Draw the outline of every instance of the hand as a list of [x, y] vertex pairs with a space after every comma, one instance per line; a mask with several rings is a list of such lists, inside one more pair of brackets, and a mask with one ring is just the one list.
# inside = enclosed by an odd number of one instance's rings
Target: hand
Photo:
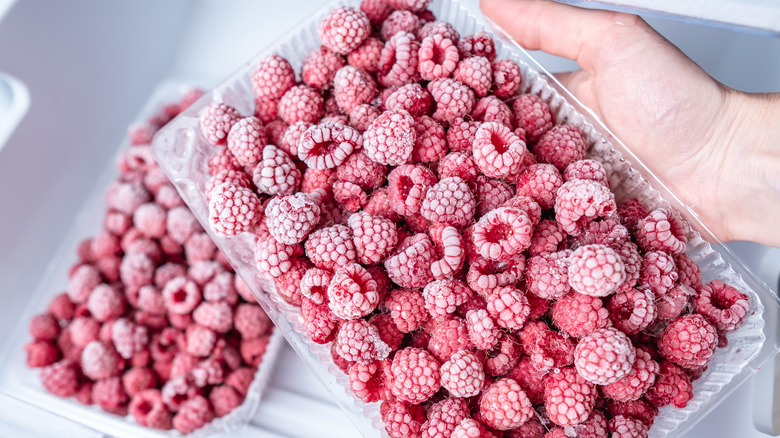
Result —
[[754, 95], [738, 92], [717, 82], [640, 18], [629, 14], [584, 9], [542, 0], [481, 0], [481, 7], [485, 14], [505, 30], [519, 43], [530, 50], [541, 50], [577, 61], [582, 70], [559, 75], [559, 79], [576, 97], [593, 110], [626, 145], [688, 205], [692, 207], [708, 227], [722, 240], [751, 240], [770, 245], [780, 246], [780, 171], [780, 94]]

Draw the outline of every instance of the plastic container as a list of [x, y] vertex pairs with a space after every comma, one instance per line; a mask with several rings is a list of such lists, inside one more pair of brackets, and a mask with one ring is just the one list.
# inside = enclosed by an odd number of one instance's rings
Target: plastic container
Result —
[[[51, 259], [37, 287], [29, 293], [26, 307], [13, 314], [19, 317], [12, 331], [0, 345], [0, 394], [19, 400], [108, 435], [129, 438], [183, 436], [178, 431], [165, 432], [140, 426], [130, 416], [122, 417], [107, 413], [95, 405], [89, 406], [82, 405], [72, 397], [66, 399], [55, 396], [46, 391], [40, 382], [38, 369], [31, 369], [26, 366], [24, 346], [30, 339], [28, 325], [32, 316], [45, 311], [51, 298], [67, 289], [69, 268], [77, 261], [76, 248], [83, 239], [93, 236], [102, 228], [103, 217], [106, 210], [105, 193], [110, 184], [117, 179], [118, 173], [113, 159], [111, 165], [96, 182], [93, 192], [85, 196], [76, 223]], [[228, 415], [216, 419], [202, 428], [186, 436], [198, 437], [218, 432], [234, 432], [241, 429], [253, 416], [285, 339], [275, 328], [266, 351], [244, 402]], [[161, 84], [152, 95], [136, 119], [139, 123], [147, 120], [162, 109], [164, 105], [179, 101], [192, 86], [181, 84]], [[130, 145], [126, 138], [119, 147], [116, 158]]]
[[[636, 196], [648, 207], [670, 206], [679, 211], [689, 223], [687, 254], [700, 265], [705, 283], [717, 277], [731, 283], [751, 296], [751, 311], [742, 327], [728, 336], [729, 347], [718, 350], [707, 371], [694, 385], [694, 397], [683, 410], [667, 406], [661, 410], [650, 432], [651, 437], [680, 437], [730, 392], [778, 352], [776, 323], [779, 305], [778, 298], [705, 228], [692, 210], [682, 204], [667, 187], [592, 115], [524, 50], [512, 41], [498, 28], [459, 2], [435, 0], [430, 7], [439, 20], [451, 22], [463, 36], [484, 30], [495, 37], [498, 59], [510, 58], [523, 69], [523, 92], [537, 94], [551, 105], [557, 121], [580, 127], [590, 147], [589, 156], [602, 162], [610, 173], [612, 186], [619, 200]], [[157, 134], [152, 151], [191, 209], [211, 235], [293, 347], [325, 385], [364, 436], [377, 436], [379, 431], [386, 436], [379, 413], [379, 403], [366, 404], [355, 397], [348, 388], [348, 377], [333, 364], [328, 346], [313, 343], [305, 333], [298, 310], [282, 301], [274, 291], [274, 286], [260, 276], [255, 267], [253, 236], [247, 234], [229, 238], [213, 235], [208, 224], [208, 210], [205, 198], [205, 185], [208, 179], [207, 159], [218, 151], [201, 135], [198, 115], [203, 108], [212, 102], [222, 102], [234, 107], [242, 114], [252, 114], [254, 109], [251, 75], [253, 67], [262, 58], [273, 53], [286, 57], [298, 72], [307, 53], [320, 45], [317, 33], [317, 22], [326, 12], [338, 4], [359, 5], [359, 0], [332, 2], [259, 54]]]
[[[17, 79], [4, 73], [0, 73], [0, 149], [1, 151], [29, 109], [30, 101], [29, 91], [23, 82]], [[0, 20], [2, 17], [2, 11], [0, 11]]]

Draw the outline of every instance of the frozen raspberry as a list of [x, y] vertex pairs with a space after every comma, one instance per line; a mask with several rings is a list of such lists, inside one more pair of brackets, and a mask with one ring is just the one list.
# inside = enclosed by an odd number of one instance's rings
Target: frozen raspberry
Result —
[[213, 302], [224, 302], [234, 306], [238, 300], [238, 295], [235, 288], [233, 274], [228, 272], [224, 272], [214, 276], [203, 288], [203, 297], [206, 301]]
[[224, 369], [222, 364], [214, 358], [208, 358], [197, 363], [190, 372], [190, 376], [195, 385], [201, 388], [205, 387], [208, 385], [212, 386], [223, 383], [224, 379]]
[[447, 153], [447, 148], [444, 128], [437, 122], [427, 115], [423, 115], [416, 119], [416, 123], [415, 127], [416, 133], [416, 138], [414, 147], [412, 153], [411, 158], [412, 162], [432, 163], [439, 161]]
[[441, 362], [447, 361], [454, 353], [464, 350], [473, 351], [473, 346], [469, 340], [467, 328], [463, 320], [455, 316], [454, 318], [440, 321], [432, 320], [434, 327], [431, 333], [431, 337], [428, 344], [427, 349], [435, 358]]
[[322, 194], [318, 195], [320, 207], [322, 208], [323, 204], [332, 199], [332, 185], [337, 179], [335, 169], [323, 169], [307, 168], [303, 174], [301, 182], [301, 192], [312, 195], [319, 190], [322, 190]]
[[100, 274], [92, 265], [81, 265], [71, 274], [67, 291], [68, 296], [73, 302], [78, 304], [86, 302], [92, 290], [102, 282]]
[[333, 94], [339, 107], [344, 113], [348, 114], [358, 105], [365, 104], [371, 102], [377, 92], [377, 86], [370, 74], [362, 69], [351, 66], [345, 66], [336, 71], [333, 81]]
[[374, 360], [381, 360], [387, 357], [390, 352], [390, 348], [380, 338], [376, 328], [367, 321], [361, 319], [351, 321], [346, 321], [340, 325], [334, 343], [334, 347], [337, 354], [348, 361], [352, 362], [367, 363]]
[[180, 244], [184, 244], [194, 233], [201, 230], [200, 224], [188, 208], [183, 206], [179, 206], [167, 211], [166, 216], [166, 227], [167, 235], [171, 237], [174, 241]]
[[298, 85], [289, 89], [281, 98], [278, 105], [278, 114], [281, 120], [288, 124], [293, 124], [300, 121], [311, 123], [315, 123], [323, 116], [323, 98], [312, 88], [305, 85]]
[[341, 267], [336, 270], [328, 287], [329, 306], [337, 317], [348, 320], [357, 319], [370, 313], [378, 306], [379, 298], [376, 289], [376, 282], [362, 266], [353, 263]]
[[279, 297], [289, 304], [297, 307], [301, 305], [302, 297], [300, 283], [305, 273], [312, 265], [303, 257], [290, 258], [291, 266], [287, 271], [274, 279], [274, 284]]
[[281, 143], [281, 139], [289, 124], [279, 118], [265, 124], [267, 139], [268, 137], [269, 144], [277, 145]]
[[69, 359], [64, 359], [42, 369], [40, 376], [43, 387], [49, 392], [60, 397], [68, 397], [75, 394], [78, 386], [78, 365]]
[[366, 155], [375, 162], [383, 164], [398, 165], [406, 163], [411, 156], [416, 138], [413, 118], [404, 110], [392, 110], [385, 112], [374, 120], [364, 133], [364, 145]]
[[425, 300], [422, 294], [418, 291], [406, 289], [394, 289], [382, 304], [390, 311], [390, 315], [399, 330], [404, 333], [412, 332], [421, 326], [423, 322], [427, 320], [429, 316], [425, 307]]
[[124, 296], [114, 288], [106, 284], [101, 284], [94, 288], [87, 301], [87, 307], [92, 317], [101, 322], [116, 318], [124, 314], [126, 307]]
[[303, 193], [298, 193], [294, 195], [274, 197], [266, 206], [265, 214], [269, 232], [279, 242], [290, 245], [302, 242], [318, 223], [320, 212], [319, 206]]
[[212, 190], [209, 205], [209, 221], [213, 229], [218, 235], [231, 236], [251, 229], [260, 217], [260, 207], [258, 197], [249, 189], [228, 183], [224, 183], [217, 186]]
[[225, 333], [233, 327], [233, 317], [232, 310], [229, 304], [225, 303], [216, 303], [202, 302], [193, 312], [193, 318], [195, 322], [213, 330], [219, 333]]
[[98, 335], [101, 325], [96, 320], [90, 317], [76, 317], [71, 323], [62, 333], [63, 334], [68, 333], [70, 340], [75, 347], [79, 348], [83, 348], [90, 342], [98, 339]]
[[526, 351], [530, 356], [531, 362], [536, 369], [540, 371], [547, 371], [552, 369], [564, 367], [573, 363], [575, 346], [573, 341], [559, 333], [548, 329], [546, 329], [529, 338], [530, 345], [526, 347]]
[[538, 371], [534, 366], [529, 356], [522, 356], [513, 368], [506, 373], [505, 377], [513, 379], [521, 386], [531, 402], [536, 405], [544, 402], [544, 395], [546, 371]]
[[356, 106], [355, 106], [349, 114], [349, 121], [350, 125], [359, 131], [364, 132], [376, 119], [381, 113], [376, 107], [366, 104], [361, 104]]
[[[381, 40], [371, 37], [367, 37], [361, 45], [347, 55], [347, 63], [351, 66], [363, 70], [368, 73], [372, 74], [378, 72], [378, 66], [384, 45]], [[340, 67], [343, 67], [343, 62]]]
[[390, 438], [421, 437], [422, 425], [426, 420], [425, 409], [421, 406], [414, 404], [410, 404], [400, 401], [386, 401], [381, 404], [380, 413], [385, 429]]
[[737, 329], [743, 322], [750, 307], [749, 297], [745, 294], [719, 280], [713, 280], [712, 282], [699, 288], [699, 292], [696, 296], [695, 300], [696, 312], [706, 317], [715, 327], [719, 333], [728, 333]]
[[327, 289], [332, 279], [332, 272], [330, 271], [318, 268], [309, 268], [304, 274], [301, 280], [301, 292], [304, 297], [308, 298], [317, 304], [321, 305], [326, 303], [328, 299], [327, 294]]
[[176, 354], [171, 364], [169, 375], [169, 379], [173, 379], [187, 376], [198, 363], [198, 358], [188, 353], [182, 351]]
[[199, 286], [203, 286], [210, 281], [217, 275], [225, 271], [224, 266], [210, 258], [207, 260], [200, 260], [190, 263], [189, 269], [187, 271], [187, 276]]
[[558, 251], [565, 241], [566, 235], [559, 224], [553, 220], [541, 220], [535, 228], [528, 251], [530, 255], [535, 256], [545, 253], [554, 252]]
[[344, 59], [324, 46], [309, 52], [301, 68], [301, 77], [304, 83], [315, 89], [324, 90], [330, 88], [334, 76], [339, 69], [345, 65]]
[[649, 427], [653, 424], [654, 418], [656, 414], [656, 409], [649, 403], [643, 399], [625, 402], [618, 402], [607, 399], [605, 405], [605, 409], [609, 417], [613, 418], [617, 416], [621, 416], [634, 418], [640, 421]]
[[252, 166], [260, 160], [263, 148], [267, 143], [266, 133], [261, 121], [256, 117], [246, 117], [236, 121], [230, 129], [227, 138], [227, 147], [237, 162], [242, 166], [247, 167]]
[[490, 61], [494, 60], [496, 56], [496, 53], [492, 37], [484, 32], [478, 32], [478, 33], [465, 36], [459, 42], [458, 47], [461, 59], [465, 59], [474, 56], [481, 56], [486, 58]]
[[[506, 103], [494, 96], [488, 96], [482, 98], [477, 101], [471, 113], [471, 117], [476, 120], [482, 122], [494, 122], [505, 126], [511, 129], [512, 117], [512, 113]], [[525, 142], [524, 135], [519, 135], [510, 129], [510, 131], [522, 141]], [[527, 153], [524, 149], [523, 158]]]
[[548, 104], [535, 95], [524, 94], [517, 97], [512, 104], [512, 108], [515, 119], [514, 125], [525, 130], [526, 136], [529, 143], [534, 144], [549, 130], [553, 127], [555, 119]]
[[584, 159], [587, 146], [580, 130], [575, 127], [567, 125], [557, 125], [548, 130], [538, 141], [533, 148], [533, 152], [539, 162], [554, 164], [558, 170], [562, 172], [566, 169], [569, 164]]
[[523, 251], [528, 247], [533, 231], [533, 224], [527, 214], [522, 210], [510, 207], [499, 207], [486, 214], [476, 223], [473, 233], [473, 241], [475, 250], [483, 257], [490, 260], [507, 260]]
[[[162, 208], [152, 203], [140, 205], [133, 216], [139, 215], [139, 219], [134, 225], [142, 234], [152, 238], [147, 233], [157, 234], [160, 233], [159, 222], [162, 221], [162, 234], [165, 232], [165, 213]], [[89, 253], [87, 257], [82, 257], [82, 259], [98, 262], [100, 258], [115, 256], [121, 252], [120, 239], [107, 231], [103, 231], [93, 236], [89, 243]], [[156, 209], [160, 209], [162, 214], [162, 220], [157, 214]], [[151, 212], [149, 206], [156, 207]], [[147, 223], [140, 219], [149, 219]], [[148, 211], [139, 214], [143, 209]]]
[[630, 239], [628, 230], [615, 219], [610, 217], [604, 219], [592, 221], [585, 226], [580, 234], [569, 239], [569, 243], [572, 248], [584, 245], [595, 244], [600, 244], [609, 246], [616, 250]]
[[349, 227], [342, 225], [335, 225], [333, 226], [319, 229], [310, 234], [305, 244], [306, 252], [307, 257], [318, 267], [324, 269], [332, 270], [340, 266], [344, 266], [357, 260], [357, 253], [355, 249], [351, 232]]
[[388, 188], [389, 192], [388, 197], [390, 204], [394, 211], [401, 215], [408, 216], [415, 215], [419, 213], [428, 189], [436, 183], [436, 178], [432, 171], [421, 165], [414, 165], [410, 164], [397, 167], [388, 175]]
[[493, 78], [493, 94], [500, 99], [508, 99], [519, 92], [522, 81], [522, 72], [519, 66], [511, 60], [506, 59], [497, 61], [491, 63], [492, 74]]
[[552, 422], [561, 426], [573, 426], [584, 422], [590, 414], [595, 404], [597, 394], [596, 387], [579, 375], [573, 367], [567, 367], [559, 370], [555, 370], [550, 373], [545, 388], [545, 407], [547, 414]]
[[262, 361], [270, 339], [270, 335], [264, 335], [259, 338], [248, 340], [242, 340], [239, 347], [241, 357], [244, 363], [253, 367], [258, 367]]
[[512, 379], [504, 378], [490, 385], [481, 396], [479, 404], [479, 412], [486, 423], [490, 426], [499, 430], [507, 430], [515, 428], [529, 420], [535, 414], [530, 401], [518, 383]]
[[163, 430], [170, 430], [172, 427], [172, 417], [170, 412], [163, 402], [161, 394], [158, 389], [150, 388], [133, 394], [129, 394], [131, 398], [128, 409], [130, 415], [132, 415], [137, 423], [142, 426]]
[[428, 189], [423, 200], [420, 210], [421, 215], [432, 222], [447, 224], [457, 227], [463, 227], [468, 225], [472, 222], [476, 205], [476, 201], [468, 185], [459, 177], [449, 177], [441, 180]]
[[35, 341], [25, 345], [24, 349], [27, 354], [26, 362], [28, 367], [35, 368], [45, 367], [53, 364], [61, 359], [59, 350], [49, 341]]
[[431, 270], [431, 266], [438, 258], [433, 245], [429, 238], [424, 234], [417, 234], [406, 239], [396, 248], [395, 253], [385, 260], [384, 265], [388, 275], [393, 282], [403, 287], [414, 288], [421, 288], [428, 284], [433, 278]]
[[240, 395], [245, 396], [251, 383], [254, 378], [255, 371], [253, 369], [246, 367], [242, 367], [236, 369], [227, 376], [225, 380], [225, 383], [237, 391]]
[[461, 421], [470, 417], [469, 409], [466, 400], [461, 398], [450, 398], [432, 404], [428, 409], [427, 416], [427, 420], [422, 427], [422, 438], [433, 438], [445, 436], [449, 437]]
[[[565, 181], [570, 181], [576, 179], [590, 179], [601, 183], [608, 187], [610, 186], [609, 177], [605, 168], [600, 162], [590, 159], [580, 159], [582, 160], [575, 161], [566, 166], [562, 173]], [[620, 216], [620, 211], [618, 208], [618, 213]]]
[[262, 239], [258, 239], [255, 255], [256, 266], [262, 275], [269, 275], [273, 278], [278, 277], [290, 270], [292, 265], [291, 258], [302, 255], [302, 248], [298, 245], [288, 245], [277, 242], [270, 234]]
[[179, 376], [171, 379], [162, 386], [161, 390], [162, 400], [169, 409], [173, 411], [178, 411], [184, 402], [197, 394], [197, 388], [187, 379], [183, 376]]
[[627, 417], [619, 415], [612, 418], [609, 422], [609, 429], [611, 433], [610, 437], [619, 438], [646, 438], [648, 435], [648, 426], [638, 420], [631, 417]]
[[386, 110], [406, 110], [412, 117], [417, 117], [429, 114], [433, 101], [432, 95], [418, 83], [414, 83], [401, 86], [390, 94], [385, 103]]
[[461, 152], [451, 152], [445, 156], [439, 161], [438, 168], [438, 175], [440, 180], [446, 178], [453, 177], [457, 177], [467, 182], [473, 182], [479, 173], [479, 170], [474, 162], [473, 158], [469, 154]]
[[81, 369], [85, 376], [93, 380], [100, 380], [109, 378], [118, 375], [121, 371], [124, 365], [122, 360], [113, 347], [105, 343], [98, 341], [92, 341], [84, 347], [81, 357]]
[[278, 98], [262, 97], [255, 97], [254, 101], [255, 103], [253, 115], [263, 123], [270, 123], [278, 118]]
[[593, 410], [587, 420], [584, 422], [572, 427], [563, 428], [564, 432], [569, 432], [572, 428], [577, 435], [582, 438], [606, 438], [608, 435], [608, 425], [607, 420], [604, 414], [597, 410]]
[[239, 304], [235, 309], [233, 324], [243, 339], [252, 339], [257, 338], [266, 333], [272, 324], [270, 320], [262, 308], [254, 304]]
[[714, 353], [718, 341], [716, 328], [700, 314], [688, 314], [680, 317], [667, 326], [658, 339], [658, 350], [661, 356], [670, 361], [685, 368], [696, 368], [707, 364]]
[[[115, 210], [107, 210], [103, 225], [106, 231], [118, 236], [122, 235], [130, 229], [132, 225], [132, 220], [131, 216]], [[88, 249], [91, 257], [91, 243], [84, 249]], [[83, 259], [87, 260], [84, 256]]]
[[639, 246], [645, 250], [653, 250], [664, 251], [674, 255], [684, 251], [687, 240], [685, 226], [682, 221], [676, 213], [672, 211], [664, 209], [658, 209], [651, 212], [637, 223], [635, 234], [636, 240]]
[[503, 376], [513, 369], [517, 364], [521, 355], [521, 347], [514, 336], [507, 334], [503, 334], [500, 338], [498, 344], [490, 350], [478, 351], [477, 354], [484, 366], [486, 373], [491, 376]]
[[214, 418], [214, 412], [208, 400], [204, 397], [200, 395], [195, 395], [182, 403], [180, 408], [173, 418], [172, 423], [174, 428], [180, 432], [185, 434], [190, 433], [202, 427]]
[[602, 302], [599, 298], [573, 292], [555, 302], [552, 307], [552, 318], [553, 322], [557, 327], [571, 336], [578, 337], [586, 336], [592, 333], [596, 330], [606, 327], [609, 322], [609, 311], [603, 306]]
[[576, 291], [583, 294], [599, 297], [609, 296], [625, 281], [625, 268], [619, 255], [612, 249], [604, 245], [594, 244], [582, 246], [573, 251], [569, 258], [568, 275], [569, 285]]
[[336, 181], [333, 186], [333, 195], [335, 200], [346, 208], [350, 213], [361, 209], [368, 201], [366, 193], [358, 185], [348, 182]]
[[368, 320], [376, 328], [381, 340], [387, 344], [392, 351], [398, 350], [404, 340], [404, 334], [396, 326], [391, 316], [384, 313], [376, 313]]
[[340, 165], [337, 168], [337, 176], [340, 181], [347, 182], [358, 185], [361, 189], [368, 190], [373, 189], [382, 185], [385, 179], [386, 171], [385, 166], [370, 159], [364, 151], [360, 150], [353, 153]]
[[362, 11], [354, 8], [342, 6], [339, 6], [332, 9], [320, 22], [318, 26], [318, 34], [324, 46], [336, 53], [346, 55], [357, 47], [368, 37], [371, 32], [371, 24], [367, 15]]
[[304, 121], [300, 121], [288, 126], [285, 130], [281, 141], [278, 146], [283, 151], [293, 158], [298, 157], [298, 146], [303, 134], [312, 124]]
[[465, 257], [464, 240], [456, 228], [451, 226], [444, 226], [439, 224], [430, 228], [429, 233], [439, 258], [431, 264], [431, 271], [435, 279], [440, 280], [448, 278], [452, 276], [462, 268], [465, 261]]
[[507, 329], [514, 330], [520, 329], [524, 324], [530, 311], [527, 299], [518, 290], [511, 286], [505, 286], [500, 288], [495, 289], [487, 295], [487, 311], [499, 326]]
[[168, 282], [163, 289], [162, 292], [168, 312], [180, 314], [186, 314], [192, 312], [202, 299], [200, 288], [192, 281], [185, 277], [177, 277]]
[[125, 318], [120, 318], [113, 323], [111, 331], [111, 340], [117, 352], [124, 358], [130, 360], [145, 350], [149, 342], [149, 333], [147, 327], [132, 322]]
[[650, 354], [642, 349], [636, 349], [636, 359], [632, 369], [626, 376], [610, 384], [606, 385], [601, 388], [604, 395], [616, 401], [623, 402], [637, 400], [654, 384], [656, 376], [660, 369], [659, 364], [651, 358]]
[[617, 293], [611, 297], [607, 307], [609, 314], [614, 326], [618, 329], [629, 335], [638, 333], [646, 328], [655, 320], [656, 310], [653, 294], [649, 290], [631, 288], [627, 291]]
[[692, 288], [697, 289], [702, 285], [702, 276], [700, 267], [684, 253], [683, 253], [673, 255], [675, 268], [679, 278], [678, 279], [680, 284], [688, 286]]
[[607, 217], [613, 215], [616, 209], [614, 195], [608, 188], [597, 182], [590, 180], [574, 180], [563, 184], [558, 191], [555, 201], [555, 208], [556, 218], [566, 232], [571, 235], [578, 235], [589, 222], [600, 217]]
[[397, 352], [392, 361], [390, 376], [390, 386], [393, 394], [398, 401], [409, 403], [418, 404], [430, 398], [440, 387], [440, 364], [432, 354], [422, 349], [408, 347]]
[[61, 330], [56, 316], [49, 313], [45, 313], [34, 316], [29, 323], [28, 328], [29, 333], [37, 340], [55, 340], [58, 336]]
[[[546, 427], [541, 424], [537, 418], [533, 417], [528, 420], [528, 421], [516, 428], [506, 432], [504, 437], [511, 438], [550, 438], [546, 436], [548, 432]], [[554, 433], [551, 431], [556, 429], [553, 427], [549, 433]]]
[[139, 206], [151, 201], [151, 195], [144, 187], [141, 183], [133, 182], [117, 182], [109, 188], [106, 194], [106, 200], [109, 209], [115, 210], [128, 215], [132, 215]]
[[455, 118], [450, 124], [446, 137], [449, 148], [454, 151], [466, 151], [470, 153], [472, 150], [472, 144], [475, 138], [476, 133], [481, 123], [473, 121], [467, 121], [462, 118]]
[[[415, 39], [414, 34], [404, 31], [400, 31], [391, 36], [387, 36], [388, 40], [381, 52], [377, 68], [378, 69], [377, 76], [380, 85], [387, 87], [398, 86], [398, 87], [418, 81], [420, 77], [418, 66], [418, 54], [420, 43]], [[401, 15], [414, 15], [408, 13], [396, 11], [394, 14]], [[389, 19], [384, 23], [391, 23]]]
[[414, 12], [421, 12], [425, 10], [428, 6], [431, 0], [386, 0], [387, 4], [394, 9], [399, 10], [406, 10]]
[[662, 361], [653, 386], [649, 388], [645, 394], [645, 399], [652, 405], [657, 408], [671, 404], [679, 408], [684, 408], [693, 397], [692, 390], [692, 385], [689, 378], [683, 369], [672, 363], [667, 361]]
[[689, 298], [696, 294], [696, 291], [685, 285], [678, 285], [667, 292], [664, 296], [657, 298], [654, 304], [656, 309], [656, 320], [660, 323], [666, 323], [674, 320], [681, 315], [689, 304]]
[[419, 17], [411, 11], [403, 10], [395, 10], [389, 14], [382, 24], [381, 29], [381, 35], [385, 40], [389, 40], [397, 34], [407, 33], [412, 36], [416, 35], [422, 25], [422, 23]]
[[312, 126], [304, 132], [298, 145], [298, 157], [310, 167], [321, 169], [332, 168], [337, 166], [344, 162], [354, 149], [359, 148], [363, 140], [359, 132], [351, 127], [339, 124], [325, 123]]
[[674, 260], [671, 255], [661, 251], [647, 251], [642, 258], [642, 266], [639, 277], [639, 284], [645, 285], [657, 296], [661, 296], [674, 286], [678, 278], [678, 275], [675, 269]]
[[215, 187], [223, 183], [230, 183], [237, 186], [248, 188], [252, 188], [252, 181], [249, 175], [240, 169], [238, 170], [225, 170], [220, 172], [209, 179], [206, 185], [207, 199], [211, 199], [211, 193]]
[[488, 122], [482, 124], [476, 132], [473, 144], [474, 162], [485, 175], [492, 177], [504, 177], [518, 170], [522, 159], [522, 155], [525, 150], [525, 144], [505, 125], [495, 122]]
[[628, 229], [632, 231], [635, 231], [637, 223], [646, 217], [650, 212], [637, 198], [631, 198], [622, 202], [618, 208], [617, 213], [620, 218], [621, 223]]
[[628, 337], [622, 332], [613, 328], [606, 328], [597, 330], [580, 340], [575, 349], [575, 366], [580, 375], [587, 380], [595, 384], [604, 385], [616, 382], [626, 376], [632, 369], [636, 356], [636, 351]]
[[498, 343], [501, 332], [492, 318], [491, 318], [486, 309], [471, 310], [466, 313], [465, 320], [469, 334], [469, 338], [476, 348], [483, 350], [487, 350], [491, 349]]
[[383, 400], [388, 400], [392, 398], [390, 391], [386, 381], [386, 370], [389, 370], [390, 364], [390, 360], [386, 359], [381, 361], [373, 361], [366, 363], [356, 363], [349, 368], [349, 373], [350, 387], [355, 394], [366, 403], [370, 403]]
[[478, 97], [484, 97], [488, 94], [493, 82], [493, 77], [491, 65], [487, 58], [480, 56], [473, 56], [465, 59], [461, 59], [453, 73], [453, 79], [457, 80], [467, 85], [472, 88]]
[[368, 265], [379, 263], [395, 246], [397, 238], [396, 227], [392, 221], [384, 218], [373, 216], [367, 213], [360, 212], [354, 214], [349, 218], [348, 223], [352, 231], [353, 239], [359, 262]]
[[127, 415], [127, 405], [129, 398], [125, 392], [119, 377], [114, 377], [95, 382], [92, 388], [92, 396], [93, 402], [108, 412], [117, 414], [123, 416]]
[[525, 266], [525, 260], [521, 253], [505, 261], [494, 261], [485, 259], [481, 257], [472, 260], [466, 278], [470, 287], [478, 293], [486, 296], [488, 292], [498, 287], [515, 285], [522, 277], [522, 273]]
[[220, 103], [211, 103], [200, 116], [200, 124], [203, 134], [208, 141], [215, 145], [221, 145], [226, 143], [228, 133], [232, 127], [241, 117], [240, 113], [234, 108], [228, 105]]
[[447, 78], [442, 78], [431, 81], [426, 87], [433, 97], [436, 104], [434, 112], [432, 116], [435, 120], [447, 123], [451, 123], [457, 118], [464, 117], [470, 113], [475, 104], [475, 96], [473, 90], [463, 83], [453, 79]]
[[485, 379], [485, 375], [482, 364], [474, 353], [466, 351], [459, 351], [454, 354], [445, 362], [441, 365], [441, 382], [442, 386], [449, 391], [452, 396], [457, 397], [471, 397], [479, 394], [484, 384]]
[[244, 397], [233, 388], [227, 385], [221, 385], [212, 388], [209, 394], [209, 400], [214, 409], [214, 412], [217, 417], [222, 417], [231, 412], [241, 404], [244, 398]]
[[639, 253], [637, 246], [632, 241], [624, 241], [610, 245], [620, 257], [623, 262], [626, 278], [622, 285], [619, 286], [618, 291], [624, 291], [635, 286], [639, 277], [642, 264], [642, 258]]
[[278, 55], [269, 55], [259, 62], [255, 68], [252, 75], [252, 84], [255, 95], [260, 98], [277, 99], [281, 98], [287, 91], [296, 84], [295, 73], [292, 67], [286, 59]]
[[149, 368], [140, 368], [136, 367], [125, 372], [122, 376], [122, 382], [123, 388], [128, 395], [132, 397], [141, 392], [156, 387], [157, 379], [155, 373]]
[[195, 324], [188, 327], [186, 333], [186, 351], [196, 357], [205, 357], [212, 353], [217, 336], [213, 330], [198, 324]]
[[435, 34], [421, 39], [421, 44], [418, 52], [420, 73], [423, 80], [432, 80], [450, 76], [458, 64], [458, 51], [453, 41], [439, 34]]

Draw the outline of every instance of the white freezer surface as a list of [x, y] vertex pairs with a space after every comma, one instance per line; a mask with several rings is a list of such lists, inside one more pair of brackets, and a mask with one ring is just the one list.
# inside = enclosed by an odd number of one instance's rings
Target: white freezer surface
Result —
[[[3, 214], [0, 234], [0, 299], [6, 312], [0, 311], [0, 332], [7, 332], [16, 323], [9, 309], [20, 308], [51, 254], [74, 219], [96, 175], [102, 174], [123, 136], [127, 126], [156, 85], [165, 80], [178, 79], [211, 87], [326, 1], [322, 0], [259, 1], [255, 0], [135, 0], [131, 2], [95, 0], [70, 0], [64, 3], [40, 0], [0, 1], [0, 70], [23, 81], [30, 93], [30, 109], [3, 150], [0, 146], [0, 204], [16, 214]], [[287, 346], [251, 426], [245, 430], [241, 437], [359, 437], [311, 372]], [[647, 20], [715, 77], [727, 85], [747, 91], [780, 91], [780, 39], [654, 18]], [[770, 423], [771, 403], [754, 403], [754, 395], [772, 387], [773, 367], [766, 367], [770, 378], [741, 386], [686, 436], [693, 437], [765, 437], [754, 428], [752, 418], [757, 415]], [[89, 431], [0, 395], [0, 437], [18, 437], [55, 436], [93, 436]], [[730, 245], [776, 290], [780, 257], [758, 244], [736, 243]], [[553, 72], [575, 68], [572, 62], [537, 53], [538, 59]], [[0, 117], [0, 128], [9, 126], [8, 120]]]

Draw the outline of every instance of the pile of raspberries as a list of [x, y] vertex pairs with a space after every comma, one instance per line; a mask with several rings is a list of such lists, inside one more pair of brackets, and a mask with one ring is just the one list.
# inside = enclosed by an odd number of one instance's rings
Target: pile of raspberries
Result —
[[252, 67], [255, 113], [246, 116], [225, 103], [213, 102], [201, 112], [202, 135], [217, 149], [208, 162], [209, 179], [206, 189], [210, 226], [223, 237], [249, 233], [256, 237], [256, 269], [275, 284], [279, 297], [299, 309], [311, 341], [330, 345], [335, 364], [348, 375], [353, 393], [365, 402], [379, 402], [386, 431], [392, 437], [645, 437], [659, 407], [670, 404], [683, 408], [692, 396], [691, 381], [701, 376], [716, 348], [741, 324], [750, 309], [749, 296], [718, 280], [704, 285], [697, 265], [685, 254], [686, 226], [674, 211], [649, 208], [633, 198], [617, 203], [604, 165], [585, 156], [589, 146], [577, 127], [557, 123], [548, 104], [535, 95], [521, 94], [522, 69], [511, 60], [497, 60], [493, 39], [485, 32], [464, 36], [427, 10], [428, 0], [364, 0], [359, 8], [335, 7], [317, 26], [322, 45], [308, 54], [298, 74], [283, 56], [269, 55]]
[[33, 316], [28, 329], [34, 339], [25, 346], [28, 367], [41, 368], [40, 379], [46, 391], [61, 397], [74, 397], [85, 405], [95, 404], [107, 412], [122, 416], [131, 415], [140, 426], [190, 433], [216, 418], [226, 415], [242, 403], [265, 352], [274, 326], [194, 217], [152, 157], [149, 145], [155, 132], [204, 93], [193, 90], [129, 132], [131, 146], [121, 156], [118, 163], [120, 175], [106, 193], [107, 207], [102, 230], [79, 244], [77, 251], [79, 260], [70, 270], [67, 290], [52, 299], [46, 312]]

